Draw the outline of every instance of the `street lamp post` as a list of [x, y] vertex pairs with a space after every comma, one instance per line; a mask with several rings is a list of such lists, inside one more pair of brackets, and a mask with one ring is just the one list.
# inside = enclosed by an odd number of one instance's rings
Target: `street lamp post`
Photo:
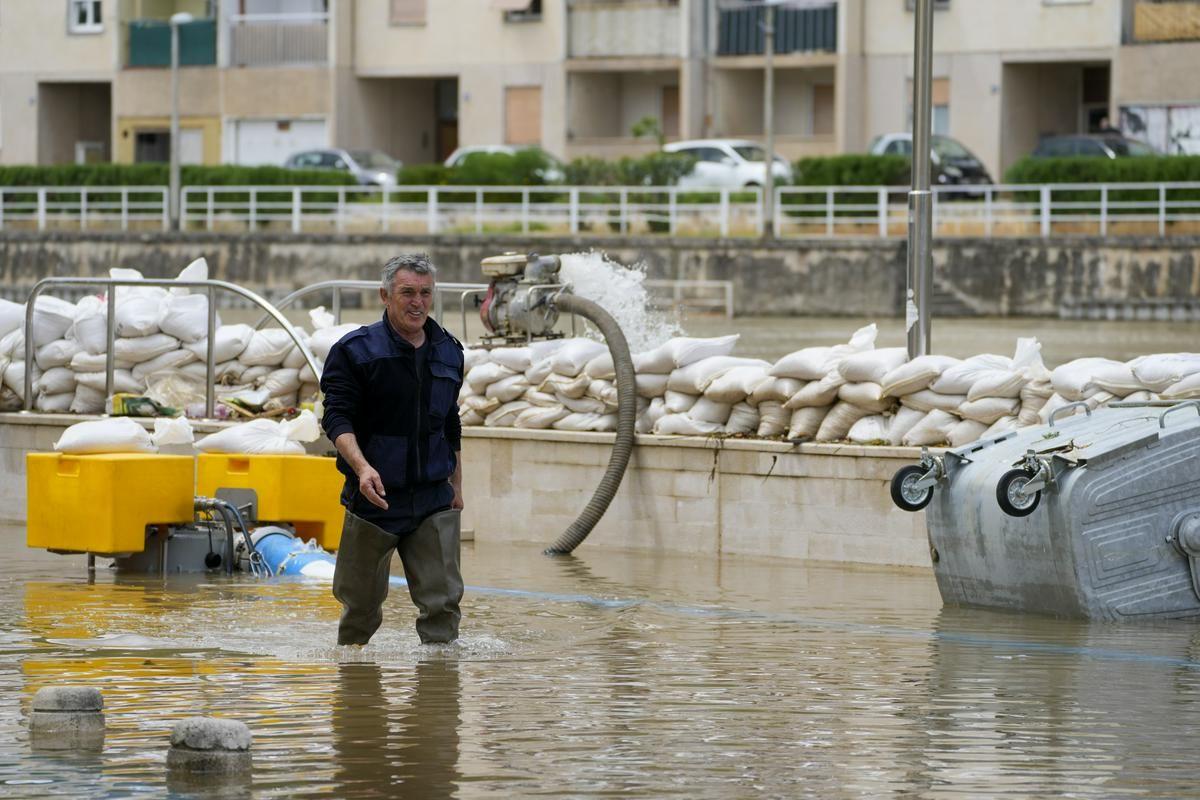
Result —
[[179, 27], [192, 22], [194, 18], [190, 13], [180, 12], [171, 16], [169, 21], [171, 40], [171, 111], [169, 149], [169, 194], [168, 201], [171, 230], [179, 230], [180, 204], [180, 163], [179, 140], [180, 136], [179, 111]]
[[764, 124], [766, 153], [765, 158], [766, 173], [764, 183], [764, 212], [763, 229], [765, 238], [773, 238], [775, 213], [774, 206], [774, 119], [774, 74], [773, 65], [775, 44], [774, 40], [777, 4], [771, 4], [766, 9], [765, 21], [764, 90]]
[[912, 358], [931, 353], [931, 320], [928, 307], [932, 286], [932, 213], [933, 195], [930, 188], [930, 171], [933, 13], [933, 0], [917, 0], [915, 10], [913, 105], [912, 187], [909, 196], [908, 211], [907, 294], [905, 308], [908, 356]]

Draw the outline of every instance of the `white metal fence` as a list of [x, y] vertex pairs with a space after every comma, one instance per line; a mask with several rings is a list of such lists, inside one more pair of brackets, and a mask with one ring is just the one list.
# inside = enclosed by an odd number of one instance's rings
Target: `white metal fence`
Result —
[[[422, 186], [389, 188], [345, 186], [193, 186], [182, 190], [181, 227], [188, 231], [263, 231], [329, 233], [651, 235], [711, 237], [758, 236], [764, 231], [761, 189], [695, 191], [669, 187], [568, 187]], [[935, 189], [934, 230], [936, 236], [1200, 235], [1200, 183], [943, 186]], [[0, 187], [0, 230], [169, 229], [165, 187], [126, 186], [122, 187]], [[773, 228], [780, 238], [904, 237], [908, 229], [907, 191], [906, 187], [854, 186], [820, 187], [779, 186]]]

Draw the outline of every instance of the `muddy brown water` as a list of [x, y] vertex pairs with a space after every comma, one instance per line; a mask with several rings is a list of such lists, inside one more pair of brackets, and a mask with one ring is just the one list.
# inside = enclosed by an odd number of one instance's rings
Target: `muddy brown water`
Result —
[[[943, 607], [929, 572], [844, 568], [782, 561], [694, 558], [582, 548], [574, 558], [549, 559], [533, 547], [465, 545], [464, 639], [453, 647], [421, 647], [411, 627], [413, 612], [402, 591], [392, 591], [382, 631], [365, 651], [345, 652], [333, 645], [338, 608], [326, 583], [212, 576], [128, 577], [101, 567], [89, 582], [82, 558], [27, 550], [20, 529], [2, 531], [7, 557], [0, 575], [0, 797], [593, 797], [782, 798], [1195, 797], [1195, 747], [1200, 721], [1200, 630], [1193, 625], [1102, 625]], [[254, 733], [254, 773], [218, 793], [190, 793], [165, 777], [165, 753], [172, 724], [195, 713], [242, 719]], [[108, 726], [103, 752], [72, 755], [34, 750], [25, 723], [32, 695], [41, 685], [79, 683], [103, 689]]]

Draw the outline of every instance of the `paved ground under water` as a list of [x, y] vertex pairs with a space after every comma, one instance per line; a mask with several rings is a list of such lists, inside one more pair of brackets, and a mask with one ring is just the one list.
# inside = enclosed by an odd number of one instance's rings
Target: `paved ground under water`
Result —
[[[1200, 629], [1187, 625], [1107, 626], [942, 607], [931, 574], [732, 559], [714, 560], [581, 548], [575, 558], [549, 559], [532, 547], [465, 545], [465, 636], [457, 646], [425, 648], [417, 644], [408, 597], [393, 590], [383, 631], [364, 652], [344, 652], [333, 646], [337, 606], [326, 583], [197, 576], [132, 579], [101, 568], [89, 583], [82, 559], [26, 550], [20, 529], [0, 531], [7, 556], [0, 571], [0, 796], [11, 797], [366, 797], [864, 797], [1195, 797], [1195, 743], [1200, 732]], [[254, 733], [253, 777], [213, 795], [169, 783], [164, 772], [169, 730], [177, 720], [199, 713], [243, 720]], [[26, 721], [31, 695], [42, 685], [91, 684], [103, 689], [109, 730], [102, 753], [72, 756], [32, 751]]]

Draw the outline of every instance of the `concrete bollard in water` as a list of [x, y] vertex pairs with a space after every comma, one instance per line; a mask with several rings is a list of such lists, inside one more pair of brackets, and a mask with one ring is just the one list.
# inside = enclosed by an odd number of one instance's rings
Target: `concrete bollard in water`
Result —
[[33, 698], [30, 721], [31, 743], [38, 750], [102, 749], [105, 735], [105, 721], [103, 711], [103, 696], [97, 688], [83, 686], [52, 686], [39, 689]]
[[193, 717], [178, 722], [172, 731], [167, 762], [170, 771], [195, 776], [206, 775], [223, 776], [247, 771], [253, 764], [250, 750], [252, 737], [248, 727], [240, 721], [205, 717]]

